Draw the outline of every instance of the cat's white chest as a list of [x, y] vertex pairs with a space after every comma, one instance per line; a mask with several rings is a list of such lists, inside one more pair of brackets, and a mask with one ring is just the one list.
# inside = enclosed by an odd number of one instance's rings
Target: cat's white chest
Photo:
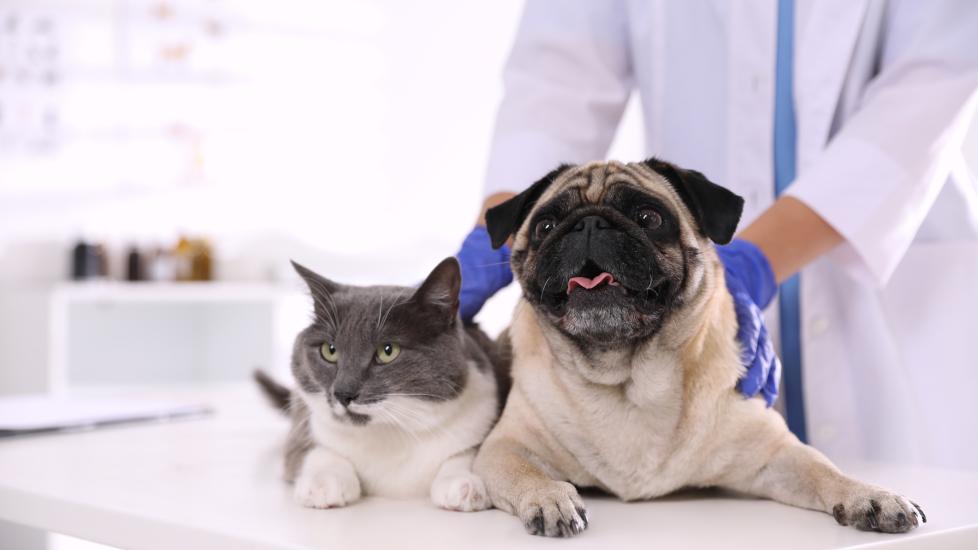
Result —
[[321, 407], [311, 406], [310, 428], [314, 441], [352, 463], [365, 493], [369, 495], [402, 498], [427, 496], [440, 467], [447, 459], [478, 446], [490, 428], [496, 415], [495, 383], [490, 373], [481, 372], [473, 368], [465, 390], [458, 398], [447, 402], [427, 402], [415, 399], [391, 398], [375, 406], [383, 412], [375, 410], [371, 417], [389, 419], [385, 422], [371, 422], [363, 426], [356, 426], [336, 419]]
[[442, 462], [456, 452], [460, 451], [443, 438], [414, 439], [411, 435], [396, 429], [386, 429], [367, 426], [350, 429], [346, 426], [337, 426], [331, 421], [313, 421], [313, 434], [317, 443], [341, 455], [353, 464], [366, 494], [398, 498], [425, 496]]

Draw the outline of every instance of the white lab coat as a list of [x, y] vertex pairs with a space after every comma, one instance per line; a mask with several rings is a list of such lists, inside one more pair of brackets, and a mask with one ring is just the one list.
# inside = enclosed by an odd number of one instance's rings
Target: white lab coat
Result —
[[[802, 272], [803, 382], [810, 441], [834, 459], [855, 458], [978, 469], [978, 184], [966, 171], [964, 150], [978, 148], [973, 129], [978, 100], [978, 8], [972, 0], [796, 0], [795, 45], [795, 96], [798, 131], [798, 178], [787, 192], [808, 204], [843, 235], [847, 241]], [[521, 189], [560, 163], [604, 158], [632, 89], [640, 93], [649, 153], [700, 171], [747, 198], [742, 228], [774, 201], [772, 145], [777, 1], [645, 0], [528, 1], [505, 73], [505, 96], [499, 112], [487, 176], [486, 193]]]

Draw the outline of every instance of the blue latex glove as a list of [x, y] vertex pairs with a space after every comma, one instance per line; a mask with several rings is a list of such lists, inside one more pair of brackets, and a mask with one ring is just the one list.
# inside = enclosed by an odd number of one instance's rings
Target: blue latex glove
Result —
[[463, 321], [470, 322], [491, 296], [512, 282], [513, 276], [510, 265], [510, 249], [506, 244], [496, 250], [492, 249], [490, 236], [484, 226], [477, 226], [467, 236], [456, 256], [460, 264], [461, 278], [461, 285], [459, 297], [459, 311]]
[[762, 312], [774, 298], [777, 288], [773, 272], [763, 252], [755, 244], [738, 238], [727, 245], [715, 247], [724, 266], [727, 288], [733, 297], [738, 325], [737, 339], [742, 349], [741, 362], [748, 370], [738, 383], [738, 389], [748, 398], [761, 393], [769, 407], [773, 404], [778, 394], [781, 365], [774, 352], [763, 317]]

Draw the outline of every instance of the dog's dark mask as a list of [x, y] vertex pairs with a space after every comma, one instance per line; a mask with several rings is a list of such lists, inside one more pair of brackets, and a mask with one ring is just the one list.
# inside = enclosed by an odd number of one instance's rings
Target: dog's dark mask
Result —
[[647, 176], [641, 181], [635, 177], [639, 170], [618, 170], [619, 176], [606, 179], [597, 201], [588, 201], [580, 185], [566, 185], [543, 204], [537, 204], [542, 194], [556, 182], [576, 179], [571, 170], [604, 169], [600, 164], [582, 168], [561, 166], [514, 198], [487, 211], [487, 227], [496, 248], [526, 225], [527, 244], [513, 252], [513, 267], [523, 289], [524, 297], [557, 328], [587, 348], [609, 349], [622, 347], [654, 335], [671, 312], [682, 306], [683, 289], [690, 271], [699, 265], [698, 248], [682, 245], [680, 216], [690, 217], [700, 234], [721, 245], [731, 240], [742, 210], [743, 199], [694, 171], [682, 170], [653, 158], [641, 164], [665, 178], [689, 211], [676, 212], [650, 190]]

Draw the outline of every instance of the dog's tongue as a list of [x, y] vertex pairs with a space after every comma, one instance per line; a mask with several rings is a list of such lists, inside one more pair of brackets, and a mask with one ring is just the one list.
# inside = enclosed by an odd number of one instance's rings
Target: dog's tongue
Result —
[[580, 287], [589, 290], [606, 283], [613, 286], [617, 286], [619, 284], [610, 273], [603, 272], [593, 278], [590, 278], [579, 276], [573, 277], [568, 281], [567, 294], [570, 294], [575, 288]]

